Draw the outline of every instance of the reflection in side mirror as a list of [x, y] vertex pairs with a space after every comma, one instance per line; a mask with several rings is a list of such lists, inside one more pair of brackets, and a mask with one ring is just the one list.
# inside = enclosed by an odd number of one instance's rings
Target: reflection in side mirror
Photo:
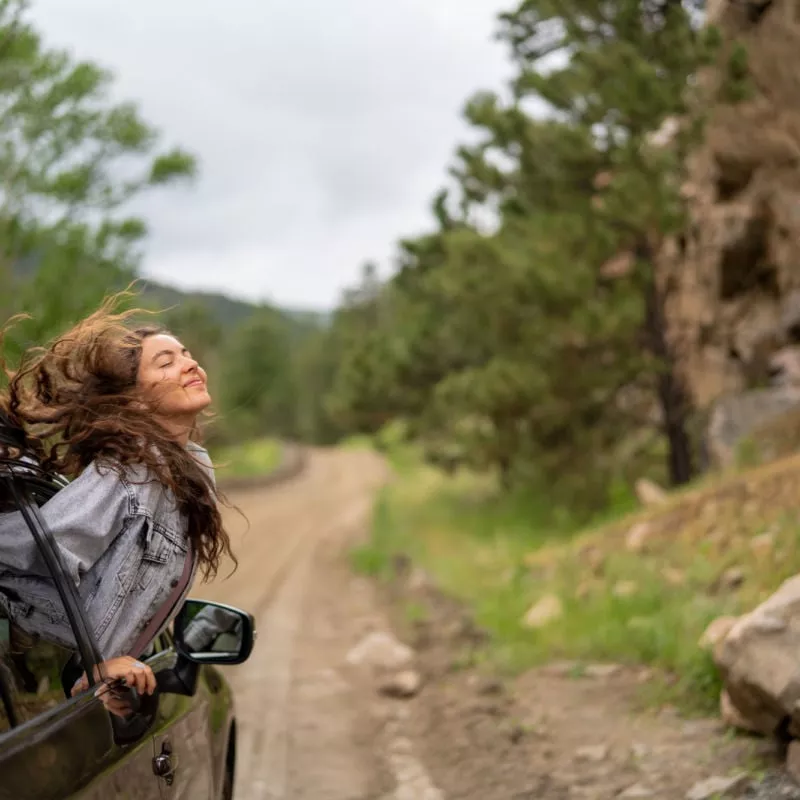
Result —
[[192, 662], [207, 664], [239, 664], [247, 660], [252, 650], [255, 634], [254, 619], [250, 614], [232, 607], [216, 603], [192, 599], [185, 602], [174, 623], [174, 633], [176, 648], [179, 654]]

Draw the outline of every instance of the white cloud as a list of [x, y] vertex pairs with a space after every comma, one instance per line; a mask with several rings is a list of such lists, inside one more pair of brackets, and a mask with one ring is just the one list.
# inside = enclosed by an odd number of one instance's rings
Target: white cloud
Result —
[[50, 42], [108, 66], [116, 75], [115, 94], [139, 101], [146, 118], [164, 131], [166, 143], [186, 146], [199, 156], [203, 173], [194, 187], [150, 196], [141, 205], [153, 231], [144, 267], [148, 274], [186, 286], [220, 289], [251, 298], [269, 298], [289, 305], [331, 307], [367, 258], [388, 263], [397, 239], [429, 225], [428, 204], [443, 180], [455, 146], [469, 134], [459, 114], [467, 97], [480, 88], [500, 88], [509, 71], [502, 46], [492, 40], [496, 14], [508, 5], [500, 0], [402, 0], [393, 4], [362, 0], [229, 0], [225, 3], [196, 0], [69, 0], [35, 0], [32, 16]]

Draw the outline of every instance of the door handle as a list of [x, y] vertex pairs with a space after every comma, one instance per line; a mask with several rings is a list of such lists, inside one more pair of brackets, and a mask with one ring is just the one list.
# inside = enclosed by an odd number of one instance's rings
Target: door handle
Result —
[[174, 783], [174, 769], [172, 759], [171, 747], [167, 741], [162, 744], [162, 751], [160, 755], [154, 757], [152, 763], [153, 771], [156, 776], [162, 778], [169, 787]]

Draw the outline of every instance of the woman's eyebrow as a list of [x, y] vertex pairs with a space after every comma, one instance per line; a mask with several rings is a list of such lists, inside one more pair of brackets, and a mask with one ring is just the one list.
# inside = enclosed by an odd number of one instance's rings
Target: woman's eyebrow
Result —
[[[158, 352], [152, 357], [151, 362], [154, 362], [163, 356], [174, 356], [175, 352], [173, 349], [165, 349]], [[186, 355], [190, 352], [185, 346], [181, 351], [181, 355]]]

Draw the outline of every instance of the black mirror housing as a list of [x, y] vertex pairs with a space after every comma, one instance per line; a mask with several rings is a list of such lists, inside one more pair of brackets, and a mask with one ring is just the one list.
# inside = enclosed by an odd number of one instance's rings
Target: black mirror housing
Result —
[[255, 620], [249, 613], [228, 605], [195, 599], [187, 599], [174, 621], [174, 637], [176, 650], [180, 656], [191, 662], [199, 664], [228, 665], [241, 664], [249, 658], [255, 641]]

